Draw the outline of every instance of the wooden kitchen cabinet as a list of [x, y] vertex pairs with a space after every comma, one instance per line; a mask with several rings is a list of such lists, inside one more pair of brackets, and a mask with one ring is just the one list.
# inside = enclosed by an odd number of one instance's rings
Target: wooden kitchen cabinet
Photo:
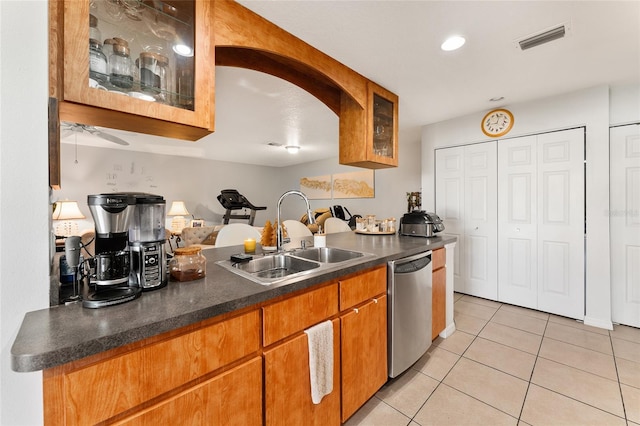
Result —
[[383, 386], [387, 379], [387, 298], [386, 294], [387, 284], [386, 265], [340, 280], [341, 339], [342, 369], [342, 405], [341, 418], [343, 423], [350, 417], [371, 397]]
[[[50, 45], [49, 54], [50, 96], [59, 99], [59, 117], [61, 121], [75, 122], [188, 140], [196, 140], [214, 131], [214, 77], [213, 2], [202, 0], [151, 2], [113, 2], [109, 0], [50, 0]], [[128, 40], [131, 61], [135, 64], [141, 52], [153, 52], [161, 54], [168, 62], [167, 86], [158, 91], [146, 90], [152, 86], [141, 84], [142, 78], [134, 76], [133, 87], [116, 91], [116, 86], [109, 86], [109, 81], [96, 80], [102, 87], [90, 87], [89, 19], [90, 13], [98, 18], [97, 28], [101, 31], [102, 42], [108, 38], [119, 37]], [[174, 53], [171, 47], [178, 38], [187, 39], [195, 48], [195, 55], [188, 60]], [[178, 96], [178, 86], [191, 86], [189, 79], [193, 82], [193, 98], [184, 91]], [[153, 97], [154, 102], [128, 96], [129, 91]]]
[[432, 278], [432, 340], [438, 337], [439, 333], [443, 331], [446, 327], [446, 268], [445, 264], [446, 254], [446, 249], [441, 248], [432, 251], [432, 268], [433, 266]]
[[319, 405], [313, 404], [311, 397], [308, 340], [304, 330], [314, 325], [325, 321], [338, 313], [338, 283], [331, 284], [302, 293], [267, 306], [263, 307], [263, 340], [265, 346], [273, 345], [264, 351], [265, 379], [265, 425], [340, 425], [340, 331], [339, 320], [333, 319], [334, 362], [333, 375], [333, 391], [322, 399]]
[[265, 424], [269, 426], [280, 425], [339, 426], [340, 422], [340, 323], [339, 319], [333, 319], [333, 391], [324, 397], [319, 404], [313, 404], [311, 397], [308, 340], [306, 334], [298, 332], [293, 339], [285, 341], [264, 352], [265, 378]]
[[[189, 327], [182, 333], [172, 333], [166, 337], [130, 345], [44, 371], [44, 395], [45, 425], [81, 425], [136, 417], [157, 406], [157, 416], [164, 416], [163, 412], [181, 407], [192, 407], [183, 411], [186, 415], [181, 421], [198, 419], [202, 410], [215, 410], [215, 404], [241, 405], [248, 394], [258, 394], [258, 399], [262, 400], [261, 387], [253, 385], [255, 379], [239, 382], [247, 389], [238, 389], [229, 393], [226, 383], [238, 383], [234, 375], [216, 381], [217, 371], [223, 374], [226, 367], [251, 356], [259, 360], [260, 336], [260, 319], [258, 309], [250, 312], [211, 324]], [[211, 389], [219, 389], [221, 385], [224, 390], [220, 393], [211, 394]], [[252, 372], [255, 367], [247, 367]]]
[[131, 426], [140, 425], [172, 425], [185, 424], [206, 426], [211, 425], [241, 426], [262, 425], [262, 393], [255, 391], [262, 388], [262, 360], [259, 356], [249, 361], [178, 394], [162, 402], [114, 424]]
[[268, 347], [264, 352], [265, 384], [265, 425], [293, 425], [298, 424], [323, 426], [340, 424], [340, 329], [338, 319], [333, 320], [333, 391], [317, 405], [311, 401], [311, 384], [309, 376], [309, 349], [307, 337], [303, 330], [322, 322], [338, 314], [338, 284], [334, 282], [296, 295], [263, 307], [263, 345]]
[[367, 99], [364, 114], [360, 113], [362, 109], [353, 99], [345, 95], [342, 95], [340, 121], [340, 163], [350, 165], [375, 169], [391, 167], [398, 167], [398, 96], [373, 82], [367, 81]]

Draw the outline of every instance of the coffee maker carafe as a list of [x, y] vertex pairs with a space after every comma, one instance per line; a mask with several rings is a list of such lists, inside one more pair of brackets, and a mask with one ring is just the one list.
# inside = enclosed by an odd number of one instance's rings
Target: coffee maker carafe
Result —
[[130, 256], [128, 248], [128, 236], [131, 220], [136, 207], [136, 200], [133, 194], [123, 193], [115, 193], [111, 194], [88, 195], [88, 205], [95, 223], [95, 257], [89, 260], [92, 272], [90, 278], [91, 289], [87, 297], [83, 301], [83, 306], [89, 308], [98, 308], [126, 302], [137, 298], [141, 293], [140, 287], [130, 286]]

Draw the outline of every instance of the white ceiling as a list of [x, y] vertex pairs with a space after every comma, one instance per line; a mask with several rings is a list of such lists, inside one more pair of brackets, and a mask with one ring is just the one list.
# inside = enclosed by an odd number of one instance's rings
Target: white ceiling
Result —
[[[356, 71], [399, 95], [400, 99], [400, 145], [419, 138], [421, 126], [473, 113], [481, 114], [492, 108], [537, 99], [603, 84], [614, 85], [640, 82], [640, 1], [445, 1], [361, 0], [357, 1], [239, 0], [242, 4]], [[219, 67], [216, 71], [216, 132], [194, 143], [107, 130], [131, 143], [126, 149], [190, 156], [259, 165], [285, 166], [338, 156], [338, 119], [328, 108], [307, 93], [285, 81], [249, 70]], [[562, 23], [571, 28], [567, 37], [526, 51], [517, 48], [515, 41]], [[459, 51], [443, 52], [438, 48], [445, 38], [454, 34], [463, 35], [468, 41]], [[77, 143], [121, 148], [116, 145], [102, 142], [94, 136], [80, 135]], [[269, 147], [268, 142], [302, 145], [297, 155], [288, 154], [283, 147]], [[489, 102], [490, 98], [504, 96], [501, 102]], [[73, 135], [62, 142], [75, 143]]]

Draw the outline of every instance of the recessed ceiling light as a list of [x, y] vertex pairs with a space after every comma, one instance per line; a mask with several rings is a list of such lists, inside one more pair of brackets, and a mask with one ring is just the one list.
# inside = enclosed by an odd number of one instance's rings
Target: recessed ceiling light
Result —
[[464, 45], [466, 41], [464, 37], [460, 36], [453, 36], [451, 37], [450, 37], [442, 43], [441, 48], [444, 51], [452, 51], [458, 49]]
[[300, 149], [302, 147], [295, 145], [289, 145], [285, 146], [286, 151], [291, 154], [296, 154]]

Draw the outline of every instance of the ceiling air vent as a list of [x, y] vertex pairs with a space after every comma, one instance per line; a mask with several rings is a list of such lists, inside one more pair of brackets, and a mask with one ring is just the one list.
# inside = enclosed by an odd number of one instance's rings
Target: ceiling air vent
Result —
[[565, 37], [567, 33], [567, 28], [565, 24], [563, 24], [550, 29], [532, 36], [528, 37], [517, 42], [521, 50], [526, 50], [552, 41], [561, 38]]

